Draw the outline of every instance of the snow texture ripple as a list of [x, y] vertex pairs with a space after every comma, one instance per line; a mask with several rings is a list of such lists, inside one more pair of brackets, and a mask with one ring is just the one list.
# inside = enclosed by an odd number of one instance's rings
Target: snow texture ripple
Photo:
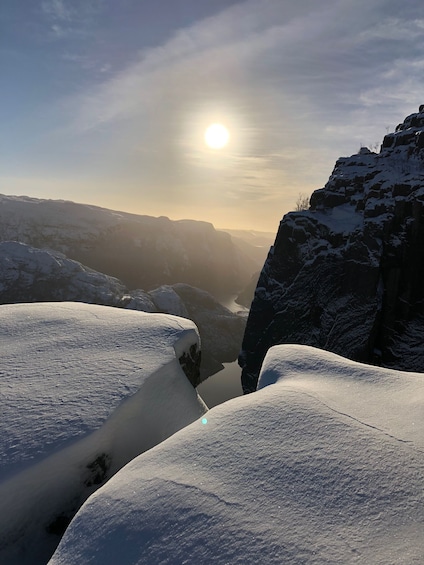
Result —
[[72, 522], [49, 565], [223, 565], [341, 565], [366, 564], [379, 565], [419, 565], [424, 553], [424, 511], [423, 498], [424, 476], [424, 380], [422, 374], [406, 373], [362, 365], [310, 347], [282, 345], [270, 349], [264, 363], [258, 392], [232, 400], [214, 408], [205, 416], [130, 463], [87, 501]]
[[181, 368], [178, 359], [200, 345], [196, 326], [191, 321], [164, 314], [149, 314], [103, 306], [72, 303], [37, 303], [0, 306], [2, 354], [1, 379], [0, 496], [2, 511], [0, 517], [0, 562], [19, 565], [45, 563], [57, 544], [65, 527], [82, 502], [100, 485], [131, 459], [160, 442], [204, 414], [207, 409]]

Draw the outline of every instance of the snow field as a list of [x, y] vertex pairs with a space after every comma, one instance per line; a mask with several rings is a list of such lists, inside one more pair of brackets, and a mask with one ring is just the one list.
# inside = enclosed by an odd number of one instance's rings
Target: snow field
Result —
[[161, 314], [148, 314], [99, 306], [69, 303], [45, 303], [1, 306], [2, 326], [0, 331], [5, 348], [2, 361], [2, 422], [0, 482], [0, 498], [3, 504], [0, 519], [0, 562], [10, 565], [46, 563], [71, 517], [82, 503], [101, 483], [138, 454], [162, 441], [203, 414], [207, 409], [181, 369], [178, 358], [199, 342], [196, 328], [192, 322]]
[[74, 519], [49, 565], [114, 564], [127, 565], [262, 564], [267, 565], [342, 564], [405, 565], [421, 563], [424, 552], [423, 525], [424, 453], [422, 447], [424, 386], [422, 375], [397, 372], [358, 364], [310, 347], [283, 345], [270, 349], [261, 372], [260, 389], [256, 393], [231, 400], [208, 411], [206, 424], [199, 419], [151, 450], [137, 457], [87, 500]]

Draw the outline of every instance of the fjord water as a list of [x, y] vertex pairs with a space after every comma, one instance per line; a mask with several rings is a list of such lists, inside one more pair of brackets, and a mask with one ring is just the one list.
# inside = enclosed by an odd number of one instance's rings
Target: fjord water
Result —
[[236, 361], [229, 363], [224, 363], [224, 369], [213, 375], [197, 387], [198, 392], [208, 407], [211, 408], [232, 398], [242, 395], [241, 380], [241, 370]]
[[[243, 394], [241, 386], [241, 370], [237, 361], [227, 363], [223, 363], [224, 367], [221, 371], [210, 377], [197, 387], [198, 392], [209, 408], [211, 408], [228, 400]], [[238, 295], [232, 295], [225, 297], [220, 297], [218, 301], [232, 312], [247, 316], [248, 309], [234, 302]]]

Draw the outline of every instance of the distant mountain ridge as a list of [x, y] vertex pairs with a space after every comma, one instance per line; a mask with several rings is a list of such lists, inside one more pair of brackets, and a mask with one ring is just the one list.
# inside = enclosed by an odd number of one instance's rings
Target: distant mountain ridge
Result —
[[252, 230], [243, 230], [228, 229], [224, 230], [220, 230], [230, 234], [234, 243], [240, 250], [244, 254], [258, 261], [261, 266], [266, 258], [266, 257], [270, 247], [273, 243], [275, 239], [275, 233], [267, 232], [263, 232]]
[[364, 147], [355, 156], [339, 158], [326, 186], [311, 195], [309, 210], [289, 213], [282, 219], [275, 242], [262, 269], [249, 316], [239, 361], [243, 369], [242, 381], [245, 392], [255, 391], [260, 366], [269, 347], [283, 342], [310, 345], [334, 352], [354, 360], [403, 370], [424, 371], [424, 197], [424, 104], [417, 113], [412, 114], [396, 127], [396, 131], [385, 136], [379, 154]]
[[130, 289], [143, 288], [147, 291], [163, 284], [185, 283], [204, 289], [216, 295], [235, 293], [244, 287], [257, 267], [257, 262], [249, 257], [234, 244], [229, 234], [216, 230], [211, 223], [189, 220], [173, 221], [165, 217], [158, 218], [115, 211], [94, 206], [58, 200], [46, 200], [21, 196], [10, 196], [0, 195], [0, 241], [18, 241], [36, 248], [45, 248], [57, 251], [96, 270], [118, 278]]

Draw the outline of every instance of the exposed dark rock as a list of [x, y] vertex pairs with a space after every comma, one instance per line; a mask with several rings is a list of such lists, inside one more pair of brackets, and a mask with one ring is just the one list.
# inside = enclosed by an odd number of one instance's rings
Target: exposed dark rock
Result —
[[403, 370], [424, 371], [424, 327], [424, 286], [424, 105], [418, 113], [407, 117], [394, 133], [386, 135], [378, 154], [363, 147], [358, 154], [338, 160], [326, 186], [312, 193], [309, 210], [289, 213], [282, 219], [274, 246], [270, 251], [259, 278], [247, 325], [239, 361], [243, 369], [242, 381], [245, 393], [255, 390], [259, 371], [268, 348], [279, 343], [299, 343], [325, 349], [355, 360]]
[[186, 351], [179, 359], [179, 362], [182, 368], [188, 379], [195, 388], [201, 381], [200, 374], [201, 352], [196, 345], [192, 345], [187, 353]]
[[69, 515], [62, 513], [53, 519], [46, 527], [46, 531], [48, 534], [52, 534], [59, 537], [62, 537], [65, 531], [72, 519], [74, 514]]
[[85, 486], [90, 487], [94, 485], [99, 485], [105, 481], [108, 477], [108, 472], [111, 466], [111, 458], [109, 454], [105, 453], [101, 453], [91, 462], [86, 466], [88, 473], [88, 477], [84, 481]]
[[85, 467], [82, 472], [80, 490], [79, 494], [70, 500], [65, 510], [55, 517], [46, 527], [46, 532], [53, 535], [61, 537], [84, 500], [93, 489], [97, 489], [100, 485], [110, 478], [110, 471], [112, 460], [110, 455], [102, 452], [89, 463]]

